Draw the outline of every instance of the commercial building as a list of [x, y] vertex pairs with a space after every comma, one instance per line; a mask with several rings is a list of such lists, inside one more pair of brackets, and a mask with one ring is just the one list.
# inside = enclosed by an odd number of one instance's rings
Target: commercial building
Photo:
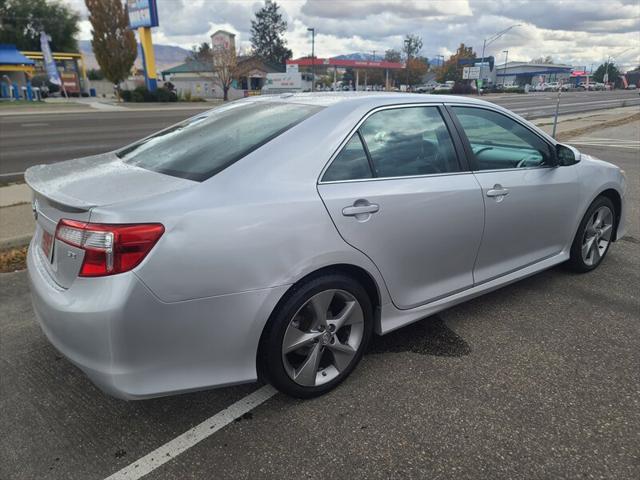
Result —
[[22, 88], [27, 86], [27, 84], [35, 70], [34, 65], [36, 63], [19, 52], [13, 44], [0, 44], [0, 98], [18, 98], [22, 96]]
[[[161, 75], [164, 82], [171, 82], [179, 93], [205, 98], [223, 98], [223, 90], [216, 80], [212, 60], [203, 61], [189, 60], [182, 64], [162, 71]], [[272, 64], [254, 56], [241, 55], [236, 58], [235, 77], [228, 93], [230, 99], [241, 98], [248, 95], [259, 94], [266, 81], [267, 74], [284, 72], [284, 66]], [[235, 50], [235, 35], [229, 32], [219, 30], [210, 37], [213, 48], [222, 48]]]
[[499, 85], [516, 85], [523, 86], [528, 84], [534, 86], [540, 83], [559, 82], [568, 82], [571, 76], [572, 67], [568, 65], [542, 64], [512, 61], [505, 64], [496, 65], [491, 74], [493, 83]]
[[[82, 92], [88, 93], [88, 83], [84, 61], [81, 53], [77, 52], [65, 53], [67, 52], [53, 52], [52, 55], [58, 69], [62, 83], [68, 95], [79, 95]], [[41, 87], [46, 83], [46, 71], [44, 63], [43, 55], [41, 51], [23, 51], [22, 54], [34, 62], [35, 71], [34, 74], [34, 86]]]

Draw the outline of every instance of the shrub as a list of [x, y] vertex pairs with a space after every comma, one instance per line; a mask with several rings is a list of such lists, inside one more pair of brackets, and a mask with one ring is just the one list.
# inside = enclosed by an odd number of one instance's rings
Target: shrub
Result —
[[146, 102], [152, 102], [157, 101], [157, 93], [151, 91], [146, 88], [146, 86], [139, 86], [134, 89], [134, 93], [136, 92], [140, 94], [142, 96], [143, 100], [139, 100], [139, 101]]
[[131, 101], [134, 102], [140, 103], [145, 101], [143, 93], [137, 90], [135, 90], [131, 92]]
[[156, 93], [157, 101], [160, 102], [173, 102], [177, 101], [177, 97], [175, 93], [164, 87], [161, 87], [157, 89]]
[[451, 90], [451, 93], [458, 94], [469, 94], [474, 92], [473, 88], [469, 84], [463, 83], [457, 83], [456, 82]]
[[131, 102], [132, 100], [132, 92], [129, 90], [121, 90], [120, 92], [120, 96], [124, 102]]

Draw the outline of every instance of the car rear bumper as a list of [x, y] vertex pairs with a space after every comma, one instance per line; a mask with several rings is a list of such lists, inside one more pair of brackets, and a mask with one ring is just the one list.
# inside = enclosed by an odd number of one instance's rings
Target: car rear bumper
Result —
[[87, 374], [92, 381], [107, 393], [123, 399], [137, 399], [252, 381], [256, 379], [256, 354], [260, 335], [271, 312], [288, 287], [284, 286], [235, 294], [169, 303], [161, 302], [133, 272], [98, 278], [77, 278], [68, 290], [58, 287], [45, 269], [39, 248], [29, 248], [27, 264], [34, 309], [38, 321], [49, 340], [60, 352]]

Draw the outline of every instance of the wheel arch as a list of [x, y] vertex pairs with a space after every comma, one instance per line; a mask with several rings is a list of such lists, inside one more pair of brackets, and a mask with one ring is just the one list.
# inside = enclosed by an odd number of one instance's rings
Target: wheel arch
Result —
[[613, 234], [613, 241], [617, 241], [617, 232], [622, 212], [622, 198], [619, 192], [613, 188], [609, 188], [599, 193], [594, 199], [603, 196], [609, 199], [613, 203], [615, 210], [615, 226]]
[[317, 269], [305, 275], [290, 286], [278, 301], [272, 310], [264, 326], [260, 336], [256, 358], [256, 370], [259, 378], [266, 378], [266, 373], [263, 368], [265, 356], [265, 346], [273, 316], [299, 286], [314, 278], [324, 275], [331, 274], [342, 274], [350, 277], [359, 283], [365, 290], [370, 298], [374, 315], [374, 332], [380, 332], [381, 293], [380, 289], [385, 287], [379, 285], [372, 274], [362, 267], [356, 265], [345, 263], [336, 263], [338, 264], [327, 265]]

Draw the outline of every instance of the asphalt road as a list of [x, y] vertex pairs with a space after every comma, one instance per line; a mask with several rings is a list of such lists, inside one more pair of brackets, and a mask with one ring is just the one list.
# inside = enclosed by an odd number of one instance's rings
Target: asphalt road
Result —
[[[194, 109], [180, 110], [175, 109], [170, 111], [92, 111], [85, 113], [44, 113], [37, 115], [22, 115], [0, 116], [0, 180], [15, 177], [31, 165], [55, 162], [100, 153], [118, 148], [197, 113]], [[636, 104], [640, 105], [640, 97], [637, 92], [623, 90], [608, 92], [575, 92], [562, 94], [560, 114], [564, 114]], [[527, 118], [550, 116], [554, 113], [558, 93], [534, 93], [526, 95], [485, 96], [484, 99], [500, 104]]]
[[[318, 400], [298, 401], [279, 394], [149, 474], [148, 479], [242, 478], [492, 479], [640, 479], [640, 152], [638, 148], [639, 122], [628, 126], [602, 130], [580, 141], [600, 144], [583, 146], [583, 150], [616, 163], [626, 170], [629, 181], [629, 235], [613, 245], [603, 264], [595, 272], [577, 276], [557, 267], [377, 339], [355, 372], [342, 386]], [[0, 275], [0, 475], [1, 479], [100, 479], [120, 470], [256, 389], [255, 384], [145, 401], [127, 403], [105, 396], [48, 344], [34, 321], [24, 272]]]

